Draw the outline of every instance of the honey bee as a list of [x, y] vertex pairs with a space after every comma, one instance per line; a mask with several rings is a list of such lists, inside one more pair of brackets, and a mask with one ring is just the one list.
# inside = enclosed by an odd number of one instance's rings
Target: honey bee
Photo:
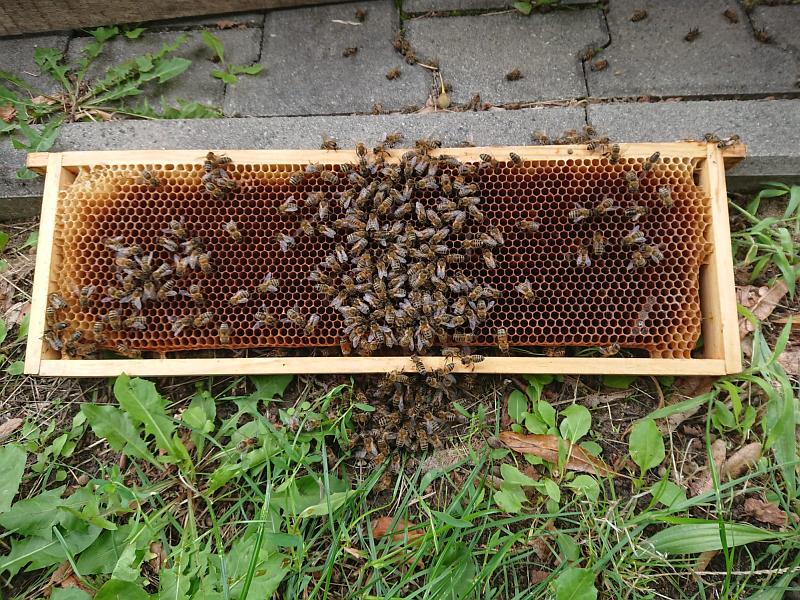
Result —
[[593, 215], [592, 209], [586, 208], [580, 205], [581, 204], [576, 204], [576, 208], [572, 210], [568, 213], [568, 217], [574, 222], [577, 223], [589, 218]]
[[48, 330], [54, 332], [60, 332], [65, 330], [68, 326], [69, 325], [65, 322], [56, 322], [51, 324]]
[[193, 326], [194, 319], [190, 316], [179, 317], [173, 317], [172, 320], [171, 331], [173, 335], [177, 336], [181, 334], [185, 329], [191, 329]]
[[643, 173], [648, 173], [653, 167], [660, 159], [660, 152], [656, 151], [649, 157], [644, 161], [643, 166]]
[[623, 237], [622, 242], [623, 247], [630, 247], [635, 245], [642, 244], [646, 241], [646, 237], [644, 235], [640, 230], [639, 225], [636, 225]]
[[647, 215], [649, 211], [647, 206], [640, 205], [636, 204], [636, 205], [625, 208], [625, 216], [631, 221], [638, 221], [642, 217]]
[[183, 290], [182, 295], [187, 296], [196, 304], [201, 305], [205, 304], [205, 299], [203, 295], [201, 287], [197, 284], [192, 284], [187, 291]]
[[320, 317], [317, 313], [312, 313], [308, 318], [304, 326], [304, 332], [306, 335], [310, 335], [314, 332], [318, 325], [320, 321]]
[[614, 198], [606, 197], [599, 203], [594, 207], [593, 212], [595, 216], [600, 217], [605, 216], [607, 213], [616, 209], [614, 205]]
[[153, 172], [145, 168], [142, 172], [142, 178], [145, 184], [146, 184], [152, 189], [156, 189], [160, 187], [161, 181], [157, 178]]
[[509, 354], [509, 342], [507, 330], [504, 328], [498, 328], [495, 333], [495, 336], [500, 352], [504, 354]]
[[175, 284], [175, 280], [168, 280], [161, 285], [156, 294], [157, 299], [162, 302], [166, 301], [171, 297], [177, 296], [177, 291], [174, 290]]
[[605, 249], [605, 239], [603, 235], [598, 231], [593, 233], [592, 241], [592, 245], [593, 253], [597, 256], [603, 256]]
[[275, 235], [275, 239], [278, 243], [279, 247], [282, 252], [287, 252], [295, 243], [295, 238], [284, 233], [279, 233]]
[[642, 9], [635, 10], [630, 18], [630, 22], [638, 22], [643, 20], [647, 18], [648, 14], [646, 10]]
[[698, 28], [695, 27], [690, 29], [684, 37], [685, 41], [692, 42], [699, 37], [701, 33]]
[[550, 142], [549, 136], [545, 133], [541, 131], [535, 131], [532, 135], [532, 139], [535, 144], [540, 145], [548, 145]]
[[106, 313], [104, 318], [108, 323], [111, 328], [115, 331], [119, 331], [122, 327], [122, 320], [119, 312], [115, 309], [111, 309]]
[[320, 174], [320, 178], [326, 183], [333, 185], [338, 184], [339, 180], [338, 174], [333, 171], [329, 170], [323, 170]]
[[356, 154], [360, 157], [365, 157], [368, 151], [366, 145], [360, 142], [356, 144]]
[[50, 307], [56, 311], [64, 310], [69, 308], [69, 304], [67, 302], [62, 296], [57, 293], [51, 293], [48, 297], [48, 302]]
[[494, 256], [492, 252], [489, 248], [484, 248], [482, 251], [482, 256], [486, 265], [490, 269], [495, 269], [497, 265]]
[[613, 341], [610, 345], [598, 348], [598, 351], [602, 357], [610, 357], [614, 356], [619, 353], [621, 348], [619, 343]]
[[385, 76], [388, 80], [394, 80], [400, 77], [401, 75], [401, 71], [400, 69], [395, 67], [388, 70]]
[[575, 257], [575, 263], [578, 268], [590, 267], [592, 263], [590, 256], [589, 246], [580, 246], [577, 251]]
[[609, 163], [613, 165], [618, 163], [620, 159], [620, 145], [616, 143], [611, 145], [609, 153]]
[[511, 161], [514, 165], [518, 167], [522, 165], [522, 159], [519, 154], [510, 151], [509, 156]]
[[152, 273], [151, 278], [158, 280], [163, 279], [171, 275], [172, 275], [173, 271], [170, 267], [169, 263], [164, 262]]
[[196, 328], [201, 328], [206, 327], [212, 323], [214, 318], [214, 314], [210, 311], [206, 311], [199, 314], [193, 318], [192, 325]]
[[299, 304], [296, 304], [292, 307], [286, 309], [286, 320], [297, 327], [301, 328], [305, 328], [306, 324], [306, 320], [303, 316], [300, 310]]
[[397, 437], [395, 443], [398, 448], [411, 448], [411, 438], [409, 433], [405, 427], [401, 427], [397, 433]]
[[482, 162], [480, 167], [484, 169], [487, 168], [491, 168], [493, 169], [497, 167], [499, 163], [494, 157], [487, 153], [481, 153], [479, 156]]
[[294, 198], [289, 198], [282, 203], [278, 208], [279, 212], [284, 213], [292, 213], [297, 212], [299, 208]]
[[257, 329], [261, 327], [272, 328], [277, 326], [278, 322], [274, 315], [270, 313], [266, 306], [262, 306], [260, 310], [255, 313], [256, 325], [255, 323], [254, 329]]
[[288, 179], [288, 183], [293, 186], [298, 186], [302, 184], [305, 178], [305, 174], [300, 171], [296, 171], [291, 174]]
[[318, 210], [319, 220], [323, 221], [327, 220], [329, 216], [329, 203], [324, 197], [320, 199], [319, 204]]
[[472, 354], [468, 355], [461, 356], [461, 362], [463, 366], [468, 366], [476, 364], [485, 360], [485, 356], [478, 354]]
[[674, 206], [674, 201], [672, 195], [672, 191], [671, 186], [667, 185], [658, 187], [658, 197], [660, 202], [663, 206], [668, 208]]
[[[317, 228], [318, 233], [333, 240], [336, 236], [336, 231], [330, 227], [324, 224], [320, 224]], [[292, 238], [292, 243], [294, 242], [294, 238]], [[284, 251], [288, 250], [288, 246]]]
[[640, 191], [639, 177], [636, 172], [632, 171], [627, 171], [625, 174], [625, 179], [628, 190], [635, 193]]
[[509, 72], [505, 75], [505, 79], [509, 81], [517, 81], [523, 78], [521, 71], [516, 68]]
[[114, 352], [123, 356], [130, 358], [136, 359], [141, 358], [141, 352], [137, 350], [132, 349], [125, 343], [119, 340], [114, 348]]
[[143, 331], [147, 329], [147, 322], [146, 317], [139, 315], [135, 316], [129, 317], [124, 320], [123, 324], [125, 328]]
[[230, 336], [231, 330], [230, 325], [226, 322], [224, 322], [219, 325], [218, 329], [218, 333], [219, 343], [225, 345], [230, 344]]
[[242, 235], [235, 221], [232, 220], [224, 224], [225, 230], [231, 237], [234, 241], [241, 241]]
[[204, 274], [209, 275], [212, 273], [212, 270], [209, 253], [200, 253], [197, 258], [197, 262], [201, 270]]
[[529, 234], [532, 234], [536, 232], [540, 229], [541, 225], [537, 222], [531, 219], [522, 219], [516, 222], [516, 226], [519, 230]]
[[651, 260], [654, 264], [658, 264], [662, 260], [664, 259], [664, 255], [658, 247], [654, 245], [643, 244], [639, 249], [639, 250], [644, 257]]
[[63, 348], [63, 343], [56, 334], [50, 331], [46, 331], [43, 337], [44, 340], [53, 351], [60, 352]]
[[526, 300], [531, 301], [536, 298], [536, 293], [530, 280], [526, 280], [518, 284], [515, 288], [522, 297]]
[[312, 223], [308, 219], [303, 219], [300, 223], [300, 229], [306, 236], [313, 237], [315, 233], [315, 230]]
[[[323, 134], [322, 137], [322, 142], [319, 149], [326, 150], [338, 150], [338, 144], [336, 140], [332, 138], [327, 135]], [[344, 52], [352, 51], [353, 55], [357, 52], [357, 48], [347, 48]], [[349, 56], [352, 54], [345, 54], [345, 56]]]
[[566, 355], [566, 348], [557, 346], [555, 347], [549, 347], [545, 348], [545, 355], [548, 357], [562, 357]]
[[262, 294], [272, 293], [276, 293], [279, 291], [280, 281], [276, 277], [275, 279], [270, 271], [265, 276], [261, 282], [257, 285], [257, 291]]
[[233, 295], [229, 297], [228, 301], [230, 305], [237, 305], [246, 304], [249, 299], [249, 291], [241, 289], [236, 291]]
[[174, 258], [174, 273], [176, 278], [181, 279], [185, 276], [188, 266], [189, 261], [188, 257], [181, 258], [176, 255]]
[[608, 60], [604, 59], [599, 59], [590, 63], [590, 70], [594, 72], [599, 72], [604, 70], [609, 66]]
[[739, 22], [739, 18], [738, 14], [736, 10], [732, 8], [728, 8], [723, 12], [723, 16], [727, 19], [729, 23], [733, 24], [737, 24]]

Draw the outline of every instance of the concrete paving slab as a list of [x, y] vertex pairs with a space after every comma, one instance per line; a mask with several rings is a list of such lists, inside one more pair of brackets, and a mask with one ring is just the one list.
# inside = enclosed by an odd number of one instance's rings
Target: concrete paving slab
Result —
[[[427, 95], [430, 79], [426, 71], [420, 67], [407, 65], [391, 45], [400, 21], [398, 9], [392, 0], [382, 0], [375, 2], [357, 2], [268, 12], [265, 23], [261, 62], [266, 67], [259, 77], [244, 80], [226, 92], [225, 114], [253, 116], [369, 113], [375, 103], [381, 103], [387, 111], [396, 110], [408, 105], [423, 105]], [[401, 68], [401, 76], [393, 81], [386, 80], [387, 70], [396, 67]], [[354, 14], [359, 7], [369, 10], [364, 23], [357, 23]], [[342, 51], [351, 47], [359, 48], [355, 55], [345, 58]]]
[[[482, 100], [496, 104], [514, 102], [566, 99], [586, 96], [586, 91], [582, 68], [576, 54], [589, 44], [603, 44], [608, 40], [601, 27], [601, 14], [599, 10], [585, 9], [527, 16], [514, 13], [444, 18], [418, 18], [406, 22], [406, 37], [419, 56], [438, 59], [443, 76], [453, 87], [452, 100], [458, 103], [465, 103], [476, 93], [481, 93]], [[516, 81], [507, 81], [505, 75], [514, 69], [519, 69], [524, 77]]]
[[800, 54], [800, 39], [797, 34], [800, 29], [800, 5], [763, 6], [758, 6], [751, 14], [753, 25], [758, 28], [764, 28], [771, 36], [774, 43], [781, 47], [788, 48], [796, 54]]
[[38, 90], [46, 94], [51, 94], [61, 91], [61, 86], [48, 75], [42, 73], [34, 59], [34, 55], [37, 48], [54, 48], [62, 52], [67, 50], [68, 34], [62, 34], [8, 37], [0, 38], [0, 70], [10, 72]]
[[[532, 130], [543, 130], [553, 137], [568, 129], [580, 129], [585, 122], [585, 112], [579, 108], [547, 108], [510, 111], [499, 110], [464, 113], [437, 113], [410, 115], [292, 117], [192, 120], [115, 121], [102, 123], [75, 123], [65, 125], [52, 151], [143, 149], [178, 149], [239, 148], [262, 149], [291, 148], [318, 148], [323, 134], [333, 136], [342, 147], [353, 147], [359, 140], [374, 145], [390, 132], [400, 130], [410, 139], [438, 137], [447, 145], [454, 145], [466, 140], [477, 145], [505, 144], [512, 145], [529, 143]], [[12, 150], [8, 145], [0, 146], [0, 198], [40, 196], [42, 188], [41, 180], [26, 182], [15, 179], [14, 174], [24, 163], [26, 153]], [[0, 213], [9, 208], [0, 201]]]
[[[212, 71], [219, 69], [219, 65], [211, 61], [211, 51], [202, 41], [199, 32], [187, 32], [188, 41], [174, 55], [190, 59], [193, 64], [178, 77], [163, 84], [151, 83], [143, 97], [152, 103], [158, 104], [162, 95], [170, 104], [179, 99], [199, 102], [216, 106], [222, 106], [225, 85], [222, 81], [211, 76]], [[137, 39], [131, 40], [120, 36], [108, 42], [102, 54], [91, 67], [89, 73], [90, 78], [101, 76], [107, 68], [148, 52], [156, 52], [166, 43], [173, 43], [180, 33], [145, 33]], [[252, 64], [258, 60], [261, 34], [261, 29], [240, 30], [227, 30], [214, 32], [224, 45], [226, 61], [232, 64]], [[75, 38], [70, 42], [68, 55], [72, 61], [77, 60], [81, 50], [88, 44], [91, 38]]]
[[[589, 91], [593, 97], [640, 96], [696, 96], [734, 94], [766, 94], [796, 91], [797, 62], [795, 57], [773, 44], [762, 44], [754, 39], [750, 25], [734, 0], [703, 0], [701, 10], [696, 0], [616, 0], [610, 4], [607, 17], [611, 43], [601, 54], [610, 63], [607, 69], [597, 72], [587, 70]], [[738, 24], [732, 24], [721, 14], [728, 8], [737, 9], [740, 17]], [[646, 9], [647, 19], [633, 23], [630, 18], [635, 9]], [[693, 42], [686, 42], [683, 37], [693, 28], [700, 29], [700, 36]]]
[[763, 180], [797, 181], [800, 177], [800, 100], [733, 101], [720, 101], [591, 104], [588, 108], [589, 120], [601, 135], [607, 135], [613, 140], [623, 142], [642, 142], [675, 141], [683, 139], [699, 139], [707, 132], [714, 132], [721, 137], [739, 134], [748, 151], [747, 157], [728, 172], [729, 186], [733, 181], [737, 187], [748, 187]]

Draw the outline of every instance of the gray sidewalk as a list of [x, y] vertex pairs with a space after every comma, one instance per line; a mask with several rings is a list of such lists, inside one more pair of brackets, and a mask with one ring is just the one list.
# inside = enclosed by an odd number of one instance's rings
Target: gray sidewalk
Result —
[[[114, 38], [89, 73], [94, 77], [123, 60], [151, 51], [186, 31], [191, 40], [178, 53], [192, 60], [192, 67], [179, 78], [148, 91], [147, 99], [157, 105], [162, 94], [169, 100], [194, 100], [219, 107], [230, 120], [143, 123], [73, 124], [64, 127], [56, 149], [147, 147], [271, 147], [316, 145], [322, 133], [338, 136], [343, 144], [401, 127], [408, 132], [487, 144], [530, 143], [530, 132], [544, 128], [552, 135], [591, 122], [602, 133], [618, 141], [696, 139], [706, 132], [739, 133], [749, 148], [749, 157], [731, 175], [732, 185], [800, 173], [800, 42], [800, 5], [761, 6], [749, 15], [733, 0], [610, 1], [606, 11], [597, 3], [575, 0], [545, 14], [525, 16], [506, 8], [506, 0], [404, 0], [402, 10], [391, 0], [359, 2], [152, 23], [138, 39]], [[0, 70], [12, 72], [49, 94], [58, 91], [33, 62], [34, 47], [56, 47], [75, 60], [91, 38], [79, 31], [32, 37], [0, 39]], [[217, 67], [199, 37], [202, 29], [209, 29], [223, 41], [229, 62], [262, 65], [261, 73], [229, 86], [209, 75]], [[39, 193], [42, 183], [17, 181], [13, 175], [24, 156], [9, 149], [8, 139], [0, 139], [0, 197], [31, 197]], [[409, 64], [391, 45], [401, 31], [422, 64]], [[450, 111], [434, 109], [440, 80], [452, 88]], [[464, 112], [458, 107], [478, 94], [488, 111]], [[769, 44], [757, 40], [754, 31], [764, 27], [772, 37]], [[578, 56], [589, 46], [600, 51], [588, 62]], [[634, 9], [646, 9], [647, 19], [631, 22]], [[400, 68], [400, 76], [392, 81], [384, 77], [389, 69]], [[511, 82], [504, 75], [517, 68], [523, 77]], [[695, 26], [700, 34], [692, 43], [683, 38]], [[357, 8], [368, 11], [363, 24], [354, 17]], [[738, 22], [732, 23], [722, 13], [734, 9]], [[350, 57], [342, 56], [348, 46], [359, 49]], [[392, 113], [378, 118], [367, 116], [374, 112]], [[599, 60], [607, 61], [606, 69], [597, 70]]]

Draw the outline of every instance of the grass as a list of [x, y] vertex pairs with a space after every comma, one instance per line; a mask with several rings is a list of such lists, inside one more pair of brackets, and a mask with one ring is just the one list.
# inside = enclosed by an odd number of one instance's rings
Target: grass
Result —
[[[686, 394], [688, 380], [563, 377], [487, 378], [459, 393], [457, 411], [466, 415], [443, 450], [416, 457], [401, 455], [399, 473], [390, 472], [390, 459], [380, 465], [363, 464], [350, 448], [360, 411], [366, 410], [358, 390], [370, 391], [370, 379], [275, 376], [148, 381], [121, 377], [113, 381], [33, 380], [8, 369], [23, 357], [24, 321], [9, 321], [0, 349], [5, 354], [0, 442], [0, 582], [7, 598], [71, 600], [199, 598], [499, 598], [779, 598], [796, 586], [800, 566], [797, 482], [797, 373], [787, 373], [777, 359], [797, 343], [791, 324], [778, 322], [798, 308], [793, 296], [762, 322], [755, 319], [747, 371], [708, 382], [706, 388]], [[798, 250], [796, 210], [776, 213], [769, 228], [759, 227], [771, 192], [735, 211], [733, 242], [739, 270], [759, 286], [788, 276], [780, 252], [791, 267]], [[2, 279], [18, 303], [28, 301], [31, 226], [18, 226], [8, 236]], [[516, 453], [497, 440], [502, 430], [546, 436], [558, 447], [558, 457]], [[722, 444], [733, 467], [739, 452], [759, 442], [759, 455], [733, 469], [709, 460]], [[575, 458], [579, 452], [605, 462], [612, 474], [578, 471]], [[770, 186], [778, 201], [794, 197], [797, 188]], [[769, 508], [766, 515], [751, 509], [749, 499]], [[779, 229], [790, 231], [790, 248]], [[768, 256], [754, 277], [750, 270]]]

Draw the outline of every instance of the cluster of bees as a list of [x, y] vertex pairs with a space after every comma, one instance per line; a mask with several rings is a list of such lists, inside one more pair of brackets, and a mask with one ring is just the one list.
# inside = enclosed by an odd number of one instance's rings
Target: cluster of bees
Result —
[[[485, 227], [481, 233], [467, 233], [470, 225], [484, 223], [479, 186], [473, 179], [480, 173], [502, 164], [487, 154], [481, 155], [481, 163], [465, 164], [450, 156], [434, 156], [431, 152], [442, 145], [436, 140], [421, 139], [395, 163], [388, 163], [389, 149], [404, 139], [400, 133], [391, 134], [370, 152], [363, 143], [356, 146], [358, 164], [339, 164], [337, 172], [313, 163], [289, 176], [289, 184], [301, 187], [308, 178], [318, 178], [329, 185], [347, 184], [346, 190], [329, 197], [317, 190], [287, 200], [278, 208], [282, 213], [295, 215], [300, 225], [291, 235], [282, 231], [275, 238], [281, 250], [288, 251], [300, 236], [322, 236], [334, 242], [334, 249], [308, 276], [318, 292], [328, 297], [331, 306], [344, 317], [342, 352], [369, 355], [381, 348], [399, 347], [410, 353], [425, 354], [434, 343], [466, 345], [472, 341], [471, 332], [486, 319], [499, 293], [496, 289], [478, 284], [463, 273], [462, 266], [473, 259], [482, 260], [490, 270], [496, 267], [494, 251], [505, 242], [497, 227]], [[428, 190], [439, 199], [427, 203], [419, 194]], [[515, 154], [510, 160], [522, 162]]]

